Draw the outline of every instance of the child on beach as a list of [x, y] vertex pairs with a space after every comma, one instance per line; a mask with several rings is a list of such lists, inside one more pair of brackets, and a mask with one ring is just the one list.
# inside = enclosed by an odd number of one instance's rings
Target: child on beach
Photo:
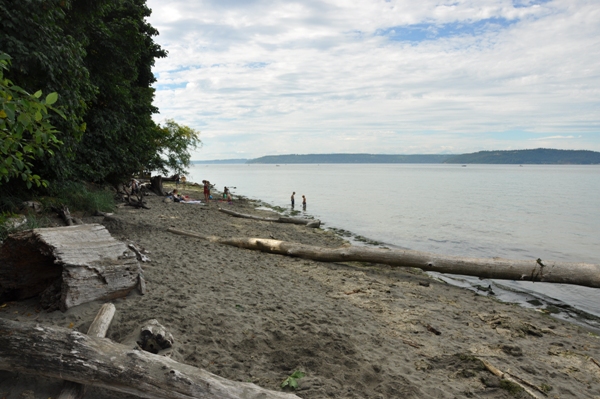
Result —
[[174, 189], [170, 197], [172, 198], [174, 202], [180, 202], [185, 201], [185, 198], [178, 193], [178, 189]]
[[302, 195], [302, 202], [303, 210], [306, 210], [306, 199], [305, 195]]

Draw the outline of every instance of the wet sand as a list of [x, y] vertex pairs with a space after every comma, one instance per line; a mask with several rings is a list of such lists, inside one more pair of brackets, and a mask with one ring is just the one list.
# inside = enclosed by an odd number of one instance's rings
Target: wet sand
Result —
[[[541, 389], [551, 398], [600, 398], [600, 338], [579, 326], [560, 321], [538, 311], [504, 303], [436, 280], [419, 270], [358, 263], [324, 263], [226, 246], [167, 232], [170, 227], [206, 235], [271, 238], [327, 247], [348, 245], [332, 232], [298, 225], [256, 221], [232, 217], [218, 211], [218, 207], [261, 216], [275, 216], [267, 210], [257, 210], [254, 202], [238, 198], [231, 204], [216, 201], [206, 205], [164, 202], [162, 197], [149, 196], [149, 210], [123, 207], [116, 212], [114, 221], [85, 217], [85, 221], [105, 224], [114, 237], [147, 249], [151, 262], [142, 264], [148, 290], [144, 296], [135, 293], [114, 302], [117, 312], [106, 337], [121, 343], [146, 320], [155, 318], [170, 330], [175, 339], [175, 359], [235, 381], [251, 382], [272, 390], [281, 390], [280, 383], [297, 369], [306, 373], [295, 393], [301, 398], [505, 398], [526, 397], [485, 369], [482, 360]], [[63, 312], [40, 312], [36, 298], [0, 307], [0, 317], [72, 328], [85, 332], [102, 304], [94, 301]], [[57, 398], [62, 382], [1, 371], [0, 376], [0, 398]], [[132, 397], [100, 389], [87, 390], [86, 398], [127, 398]], [[199, 199], [201, 192], [184, 189], [183, 193]], [[530, 387], [541, 398], [545, 394]]]

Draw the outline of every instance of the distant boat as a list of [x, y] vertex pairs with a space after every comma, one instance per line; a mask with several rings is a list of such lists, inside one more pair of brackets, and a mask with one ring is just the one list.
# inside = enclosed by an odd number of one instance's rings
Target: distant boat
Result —
[[464, 165], [463, 163], [462, 167], [466, 167], [468, 165]]
[[281, 165], [277, 164], [276, 163], [276, 167], [279, 167]]

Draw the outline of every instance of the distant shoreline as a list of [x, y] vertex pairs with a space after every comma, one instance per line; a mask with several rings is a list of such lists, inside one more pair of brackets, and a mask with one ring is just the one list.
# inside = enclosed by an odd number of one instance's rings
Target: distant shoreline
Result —
[[524, 164], [547, 165], [600, 165], [600, 152], [585, 150], [569, 150], [541, 149], [498, 151], [483, 151], [467, 154], [349, 154], [302, 154], [272, 155], [251, 159], [195, 160], [191, 164]]

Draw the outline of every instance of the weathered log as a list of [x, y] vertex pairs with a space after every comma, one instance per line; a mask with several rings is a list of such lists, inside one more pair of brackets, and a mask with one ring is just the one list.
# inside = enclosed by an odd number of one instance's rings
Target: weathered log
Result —
[[155, 176], [151, 177], [150, 182], [150, 191], [154, 192], [155, 194], [159, 196], [163, 196], [165, 195], [165, 191], [162, 184], [163, 180], [163, 176], [157, 175], [159, 176]]
[[320, 227], [321, 222], [317, 219], [306, 219], [285, 217], [271, 218], [264, 217], [260, 217], [252, 215], [244, 214], [221, 208], [217, 209], [222, 212], [236, 217], [245, 218], [261, 221], [273, 222], [282, 223], [288, 223], [304, 225], [308, 227], [316, 228]]
[[104, 338], [94, 338], [73, 330], [13, 321], [0, 318], [0, 369], [73, 381], [82, 384], [104, 388], [148, 398], [165, 399], [189, 399], [194, 398], [217, 399], [299, 399], [294, 395], [265, 389], [251, 383], [231, 381], [195, 367], [179, 363], [169, 358], [137, 350], [133, 350]]
[[[103, 305], [90, 326], [88, 330], [88, 336], [101, 338], [105, 337], [116, 310], [115, 306], [111, 302]], [[60, 394], [59, 394], [58, 399], [80, 399], [84, 396], [86, 388], [85, 385], [70, 381], [65, 381]]]
[[568, 284], [600, 288], [600, 265], [596, 264], [533, 260], [512, 260], [500, 258], [471, 258], [439, 255], [430, 253], [410, 250], [397, 250], [351, 246], [338, 248], [325, 248], [270, 239], [254, 238], [224, 238], [213, 236], [206, 236], [190, 232], [170, 228], [166, 230], [175, 234], [195, 237], [217, 243], [265, 252], [291, 256], [326, 262], [347, 262], [351, 261], [377, 263], [400, 267], [412, 267], [435, 272], [474, 276], [491, 279], [501, 279]]
[[64, 311], [76, 305], [96, 300], [109, 300], [125, 296], [140, 284], [140, 277], [143, 273], [135, 256], [125, 244], [113, 238], [103, 225], [87, 224], [67, 227], [36, 229], [10, 235], [0, 249], [0, 300], [16, 300], [29, 298], [43, 293], [40, 302], [46, 309], [51, 310], [58, 308]]

